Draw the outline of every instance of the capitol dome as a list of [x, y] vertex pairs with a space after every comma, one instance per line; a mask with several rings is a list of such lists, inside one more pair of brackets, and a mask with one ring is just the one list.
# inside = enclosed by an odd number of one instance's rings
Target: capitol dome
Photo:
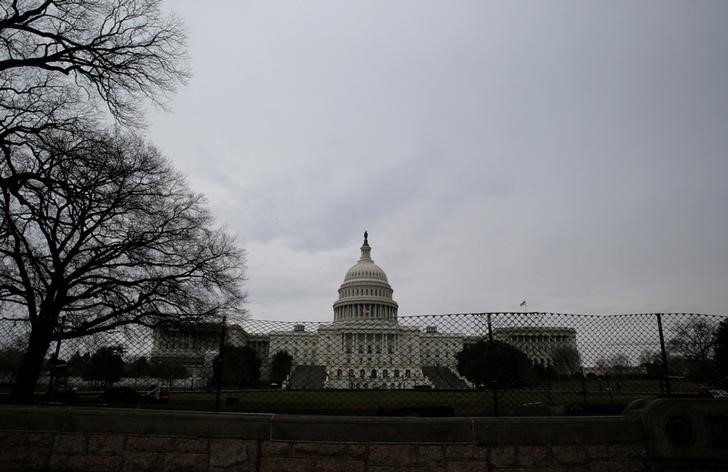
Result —
[[364, 232], [364, 244], [361, 247], [361, 256], [357, 263], [348, 270], [339, 289], [339, 298], [334, 304], [334, 321], [370, 321], [375, 320], [385, 322], [396, 322], [398, 305], [392, 298], [393, 291], [388, 282], [386, 274], [371, 258], [371, 248], [368, 243], [368, 233]]

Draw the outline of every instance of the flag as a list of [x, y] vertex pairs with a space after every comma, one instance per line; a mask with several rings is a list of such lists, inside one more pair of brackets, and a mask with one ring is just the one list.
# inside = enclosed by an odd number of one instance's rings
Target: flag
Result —
[[523, 300], [520, 304], [521, 308], [522, 307], [526, 305], [526, 300]]

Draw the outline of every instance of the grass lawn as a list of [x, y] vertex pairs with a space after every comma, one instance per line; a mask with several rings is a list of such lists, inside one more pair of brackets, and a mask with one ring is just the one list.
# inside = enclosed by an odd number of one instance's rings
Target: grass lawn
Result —
[[[654, 380], [624, 380], [608, 383], [590, 379], [585, 382], [578, 380], [567, 380], [519, 389], [497, 390], [363, 390], [274, 390], [270, 389], [222, 390], [220, 397], [220, 411], [262, 413], [357, 415], [399, 415], [420, 414], [424, 415], [491, 416], [497, 416], [537, 416], [558, 414], [619, 414], [624, 406], [636, 399], [665, 395], [664, 387]], [[215, 392], [173, 390], [168, 403], [112, 404], [107, 406], [202, 410], [215, 411]], [[100, 405], [99, 397], [101, 392], [88, 392], [78, 391], [72, 404], [80, 405]], [[696, 386], [689, 382], [675, 380], [671, 385], [673, 393], [690, 393]], [[42, 403], [45, 395], [39, 392], [39, 399]]]
[[[377, 415], [382, 414], [406, 414], [417, 409], [444, 409], [457, 416], [494, 416], [496, 400], [498, 405], [498, 416], [527, 416], [586, 412], [607, 413], [618, 412], [626, 405], [635, 399], [659, 396], [661, 393], [657, 382], [629, 380], [608, 386], [589, 381], [584, 385], [579, 381], [560, 382], [551, 385], [550, 391], [546, 385], [531, 388], [504, 390], [463, 390], [452, 391], [438, 390], [320, 390], [313, 391], [293, 390], [225, 390], [221, 392], [221, 411], [257, 412], [263, 413]], [[214, 410], [215, 394], [198, 392], [173, 392], [167, 408]]]

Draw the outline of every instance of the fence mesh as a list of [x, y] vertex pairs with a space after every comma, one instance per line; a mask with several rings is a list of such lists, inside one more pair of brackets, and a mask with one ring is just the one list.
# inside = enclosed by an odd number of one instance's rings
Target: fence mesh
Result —
[[[35, 390], [35, 402], [257, 412], [325, 414], [434, 415], [542, 415], [619, 413], [633, 399], [673, 395], [721, 395], [727, 367], [714, 361], [719, 325], [728, 323], [724, 316], [693, 314], [580, 315], [553, 313], [508, 313], [504, 312], [408, 316], [386, 321], [293, 322], [247, 319], [191, 324], [160, 324], [153, 328], [134, 326], [81, 338], [65, 339], [60, 331], [50, 345]], [[27, 321], [4, 319], [0, 322], [0, 395], [9, 402], [32, 329]]]

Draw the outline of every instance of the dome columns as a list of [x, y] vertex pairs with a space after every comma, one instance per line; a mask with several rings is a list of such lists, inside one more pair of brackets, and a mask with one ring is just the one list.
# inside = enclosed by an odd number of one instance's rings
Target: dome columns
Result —
[[361, 253], [360, 259], [346, 274], [344, 280], [339, 289], [339, 298], [334, 304], [334, 321], [371, 321], [396, 322], [398, 305], [392, 298], [393, 291], [387, 280], [387, 276], [381, 268], [375, 264], [371, 258], [371, 247], [368, 242], [368, 232], [365, 231], [363, 244], [360, 249]]

